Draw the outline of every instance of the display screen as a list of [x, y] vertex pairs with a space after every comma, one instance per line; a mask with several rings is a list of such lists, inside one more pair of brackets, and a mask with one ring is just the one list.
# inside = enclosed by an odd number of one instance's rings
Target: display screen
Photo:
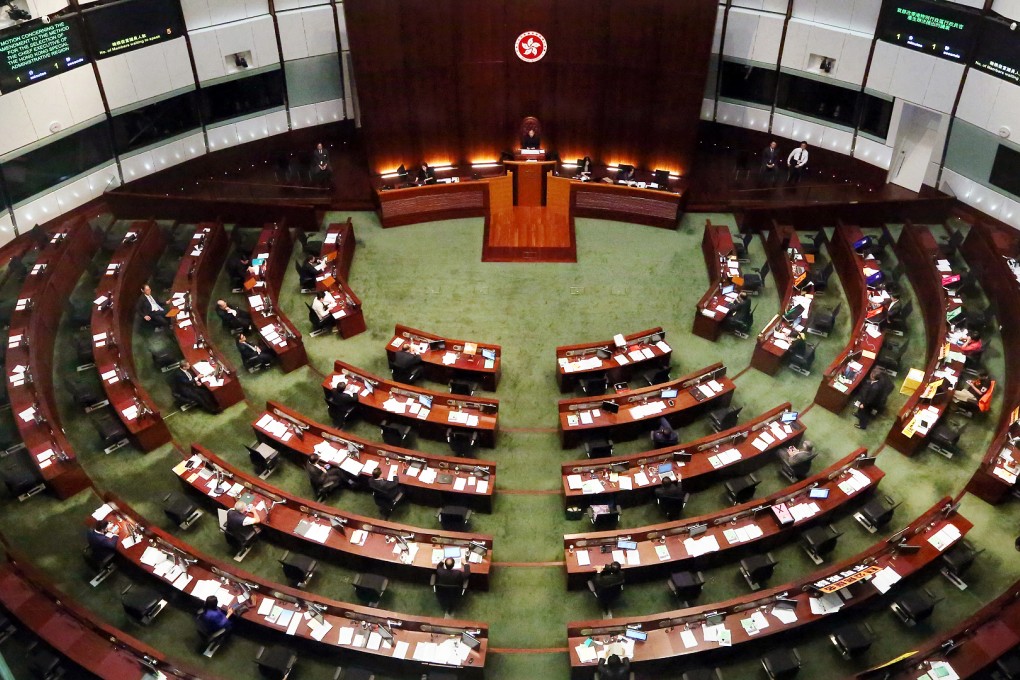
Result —
[[989, 180], [990, 184], [1006, 191], [1016, 196], [1020, 196], [1020, 153], [1005, 145], [999, 145], [993, 164]]
[[988, 17], [982, 24], [980, 39], [977, 43], [974, 53], [973, 66], [994, 76], [1016, 83], [1020, 83], [1020, 33], [1011, 30], [1005, 22]]
[[179, 0], [127, 0], [84, 12], [85, 22], [97, 60], [150, 45], [184, 36], [185, 28]]
[[885, 0], [882, 9], [879, 38], [884, 41], [924, 52], [942, 58], [955, 61], [966, 61], [980, 21], [979, 14], [948, 3], [929, 0]]
[[88, 62], [83, 46], [78, 26], [71, 21], [65, 20], [36, 26], [26, 30], [0, 35], [0, 92], [6, 93], [69, 70]]

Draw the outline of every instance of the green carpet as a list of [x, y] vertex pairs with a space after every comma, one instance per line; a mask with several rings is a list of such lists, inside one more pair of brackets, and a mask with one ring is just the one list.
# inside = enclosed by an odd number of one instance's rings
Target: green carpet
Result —
[[[746, 419], [787, 400], [803, 411], [813, 399], [823, 369], [847, 344], [851, 322], [837, 276], [820, 304], [844, 306], [833, 334], [819, 341], [815, 369], [809, 378], [784, 370], [772, 378], [749, 367], [754, 341], [725, 336], [713, 344], [689, 333], [697, 301], [709, 285], [700, 247], [705, 220], [734, 226], [732, 215], [688, 214], [677, 232], [597, 220], [577, 220], [577, 264], [481, 263], [482, 221], [458, 220], [382, 230], [374, 213], [353, 214], [357, 243], [350, 283], [363, 302], [368, 331], [352, 339], [304, 337], [311, 365], [285, 376], [277, 370], [239, 376], [248, 399], [215, 417], [194, 410], [168, 418], [168, 425], [181, 448], [198, 441], [242, 468], [249, 469], [243, 445], [254, 440], [250, 424], [268, 399], [278, 400], [320, 421], [328, 421], [319, 383], [337, 358], [379, 375], [387, 375], [385, 347], [396, 322], [453, 337], [502, 344], [504, 361], [498, 446], [480, 454], [499, 463], [494, 512], [474, 515], [473, 529], [495, 536], [494, 561], [512, 563], [558, 562], [562, 557], [562, 534], [585, 530], [583, 524], [563, 518], [559, 463], [579, 457], [579, 452], [560, 450], [557, 434], [554, 346], [601, 339], [661, 325], [674, 349], [673, 376], [722, 360], [738, 386], [734, 399]], [[256, 678], [253, 656], [262, 640], [238, 635], [210, 661], [197, 656], [190, 612], [171, 607], [146, 629], [127, 621], [118, 603], [119, 592], [135, 579], [120, 572], [96, 590], [89, 587], [79, 552], [85, 518], [99, 501], [88, 493], [63, 503], [43, 496], [22, 504], [5, 497], [0, 503], [0, 530], [11, 544], [29, 556], [70, 595], [112, 623], [171, 655], [227, 678]], [[567, 678], [566, 622], [601, 616], [590, 593], [566, 591], [563, 566], [496, 566], [489, 593], [470, 593], [457, 615], [489, 622], [490, 648], [486, 678]], [[837, 621], [867, 620], [879, 637], [869, 654], [851, 663], [840, 659], [820, 627], [795, 640], [804, 662], [804, 678], [839, 677], [897, 655], [966, 616], [1004, 590], [1019, 575], [1012, 543], [1020, 515], [1014, 503], [994, 508], [968, 496], [961, 513], [976, 524], [970, 539], [985, 551], [968, 575], [969, 589], [959, 592], [936, 574], [917, 580], [945, 596], [931, 621], [912, 630], [901, 627], [887, 609], [856, 612]], [[172, 444], [147, 454], [126, 448], [104, 456], [89, 420], [58, 390], [63, 425], [97, 487], [116, 493], [154, 524], [169, 526], [160, 509], [161, 497], [180, 486], [169, 469], [181, 456]], [[949, 460], [925, 451], [911, 459], [885, 448], [877, 462], [887, 474], [879, 489], [901, 503], [888, 533], [910, 521], [942, 496], [962, 490], [987, 447], [1002, 406], [997, 400], [990, 415], [970, 423], [961, 442], [966, 453]], [[853, 428], [849, 414], [839, 417], [819, 407], [804, 414], [808, 435], [823, 453], [814, 466], [818, 470], [860, 446], [878, 450], [904, 397], [896, 394], [885, 415], [864, 432]], [[615, 615], [649, 615], [674, 607], [663, 582], [629, 583]], [[442, 616], [429, 587], [395, 579], [381, 606], [400, 612]], [[165, 414], [173, 411], [168, 388], [148, 357], [149, 338], [137, 333], [133, 344], [137, 373]], [[353, 569], [333, 561], [322, 564], [309, 589], [324, 596], [351, 601]], [[706, 571], [707, 584], [698, 604], [727, 599], [747, 591], [733, 562]], [[212, 518], [207, 516], [188, 532], [173, 531], [201, 552], [224, 558], [228, 550]], [[797, 579], [816, 569], [794, 542], [772, 551], [780, 562], [773, 584]], [[263, 540], [244, 561], [241, 568], [272, 580], [283, 579], [277, 560], [284, 549]], [[851, 556], [878, 541], [845, 515], [833, 522], [843, 533], [832, 561]], [[289, 268], [279, 306], [306, 332], [308, 326], [294, 271]], [[286, 461], [269, 482], [296, 494], [311, 495], [308, 482], [300, 468]], [[331, 678], [338, 659], [303, 653], [295, 678]], [[911, 321], [905, 366], [925, 366], [925, 339], [919, 313]], [[727, 505], [721, 485], [694, 494], [687, 515], [713, 512]], [[727, 678], [762, 678], [757, 658], [743, 653], [722, 664]], [[392, 519], [412, 525], [435, 527], [434, 508], [403, 505]], [[756, 302], [756, 327], [781, 310], [772, 279]], [[368, 493], [346, 493], [334, 501], [339, 508], [372, 516], [377, 514]], [[625, 509], [621, 527], [637, 527], [660, 520], [654, 505]], [[208, 322], [212, 342], [236, 360], [232, 342], [213, 314]], [[985, 362], [1000, 380], [1004, 369], [1000, 338], [992, 334]], [[774, 466], [766, 466], [758, 493], [765, 496], [787, 485]], [[74, 353], [58, 349], [55, 360], [56, 383], [74, 372]], [[238, 300], [221, 273], [212, 296]], [[707, 434], [708, 426], [700, 422], [681, 430], [682, 441]], [[765, 262], [762, 240], [750, 244], [752, 265]], [[64, 324], [58, 334], [57, 348], [69, 347], [74, 332]], [[418, 449], [446, 454], [445, 444], [418, 439]], [[75, 295], [88, 296], [95, 283], [84, 276]], [[17, 659], [20, 640], [2, 646], [0, 652]], [[639, 451], [644, 441], [618, 444], [618, 453]], [[353, 431], [377, 439], [377, 429], [361, 423]], [[175, 269], [176, 261], [168, 254], [154, 271]], [[248, 243], [257, 237], [257, 229], [238, 234]], [[684, 666], [673, 671], [656, 677], [679, 678]], [[324, 225], [348, 216], [327, 214]]]

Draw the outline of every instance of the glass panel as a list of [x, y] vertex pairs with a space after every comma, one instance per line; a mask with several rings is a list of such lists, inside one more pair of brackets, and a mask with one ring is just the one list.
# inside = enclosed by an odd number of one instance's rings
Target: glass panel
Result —
[[853, 129], [855, 120], [858, 91], [782, 72], [779, 79], [777, 102], [777, 107], [810, 117], [839, 124]]
[[774, 101], [776, 89], [777, 75], [774, 67], [761, 67], [724, 60], [722, 66], [720, 95], [721, 97], [771, 106]]
[[149, 146], [163, 140], [200, 127], [196, 93], [191, 91], [131, 111], [114, 116], [112, 120], [115, 145], [119, 155], [124, 155], [132, 151]]
[[886, 139], [893, 109], [893, 102], [885, 99], [867, 94], [863, 94], [861, 102], [860, 130], [881, 139]]
[[200, 89], [202, 120], [207, 126], [223, 121], [241, 117], [256, 112], [284, 106], [284, 86], [282, 69], [274, 70], [243, 78], [228, 81]]
[[29, 152], [0, 166], [12, 202], [17, 204], [56, 185], [82, 174], [113, 159], [113, 149], [106, 121], [96, 124]]

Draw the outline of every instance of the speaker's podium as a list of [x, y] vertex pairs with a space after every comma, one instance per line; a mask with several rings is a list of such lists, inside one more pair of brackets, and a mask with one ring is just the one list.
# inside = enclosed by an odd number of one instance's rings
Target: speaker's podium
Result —
[[541, 149], [522, 149], [515, 153], [515, 160], [505, 160], [504, 164], [513, 179], [513, 202], [515, 206], [537, 207], [546, 205], [547, 181], [548, 174], [555, 165], [555, 161], [545, 160], [545, 151]]

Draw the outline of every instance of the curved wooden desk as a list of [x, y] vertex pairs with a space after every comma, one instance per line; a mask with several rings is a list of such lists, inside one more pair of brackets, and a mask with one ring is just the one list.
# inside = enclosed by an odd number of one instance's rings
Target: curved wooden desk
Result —
[[[798, 418], [785, 426], [780, 419], [792, 406], [787, 402], [745, 423], [677, 446], [602, 459], [583, 459], [563, 463], [560, 469], [566, 507], [604, 503], [610, 495], [616, 504], [625, 507], [649, 501], [661, 483], [662, 475], [671, 473], [682, 478], [684, 490], [692, 491], [704, 488], [719, 477], [743, 474], [764, 464], [777, 450], [798, 442], [806, 428]], [[665, 465], [671, 466], [668, 471], [659, 467]]]
[[[706, 412], [729, 404], [736, 386], [729, 378], [725, 377], [726, 368], [720, 362], [668, 382], [634, 390], [626, 390], [598, 398], [585, 397], [558, 401], [561, 448], [575, 448], [587, 438], [600, 437], [621, 440], [634, 439], [653, 430], [660, 417], [665, 417], [675, 428], [688, 424]], [[614, 401], [619, 407], [618, 413], [611, 413], [601, 406], [607, 401]], [[676, 389], [676, 397], [662, 397], [662, 392]]]
[[[792, 226], [776, 224], [773, 220], [773, 228], [769, 230], [766, 245], [767, 259], [772, 270], [776, 286], [782, 293], [780, 310], [758, 334], [750, 366], [769, 375], [776, 375], [786, 358], [793, 340], [805, 327], [813, 303], [813, 294], [808, 292], [796, 294], [795, 284], [799, 277], [807, 274], [812, 258], [803, 253], [801, 243], [796, 231]], [[789, 323], [784, 316], [796, 303], [805, 307], [800, 317]]]
[[[178, 311], [173, 320], [174, 334], [183, 357], [197, 370], [208, 369], [209, 373], [202, 381], [221, 411], [243, 400], [244, 396], [236, 370], [219, 349], [210, 345], [205, 321], [212, 289], [227, 251], [228, 241], [222, 223], [199, 223], [182, 259], [175, 277], [170, 302]], [[215, 371], [221, 368], [218, 378]]]
[[[455, 378], [476, 382], [486, 391], [496, 391], [501, 375], [502, 350], [499, 345], [453, 339], [397, 324], [393, 336], [385, 348], [390, 362], [403, 344], [409, 341], [419, 345], [425, 344], [425, 350], [420, 352], [425, 378], [433, 382], [448, 383]], [[494, 353], [494, 359], [487, 359], [482, 354], [483, 349]], [[432, 343], [442, 343], [442, 347], [436, 344], [434, 349]]]
[[327, 261], [322, 275], [317, 277], [316, 291], [326, 291], [332, 296], [336, 303], [331, 311], [341, 338], [349, 338], [367, 330], [361, 301], [350, 288], [347, 282], [356, 244], [351, 217], [345, 223], [332, 223], [327, 229], [320, 256]]
[[[840, 413], [850, 401], [853, 394], [871, 370], [884, 343], [885, 333], [881, 326], [867, 322], [869, 287], [865, 279], [878, 263], [873, 260], [870, 264], [854, 250], [853, 244], [865, 237], [859, 226], [839, 223], [829, 244], [830, 256], [848, 299], [848, 304], [854, 320], [849, 343], [827, 368], [815, 396], [815, 402], [833, 413]], [[853, 361], [860, 366], [849, 381], [842, 377], [844, 369]]]
[[[880, 571], [890, 568], [904, 581], [933, 564], [973, 526], [956, 512], [949, 497], [943, 499], [904, 529], [888, 540], [883, 540], [856, 556], [825, 568], [796, 582], [747, 594], [727, 601], [645, 616], [570, 622], [567, 629], [572, 679], [592, 678], [597, 664], [593, 661], [582, 662], [577, 650], [589, 637], [595, 639], [597, 648], [621, 635], [627, 626], [636, 626], [649, 635], [645, 642], [635, 644], [631, 663], [638, 669], [649, 670], [668, 667], [682, 657], [691, 663], [705, 663], [707, 659], [734, 653], [734, 648], [757, 641], [764, 645], [773, 636], [798, 634], [822, 620], [832, 620], [830, 615], [814, 613], [810, 603], [824, 592], [842, 602], [842, 610], [860, 607], [886, 594], [869, 581]], [[732, 647], [705, 640], [703, 626], [708, 616], [720, 616], [723, 625], [730, 631]], [[772, 613], [772, 604], [779, 598], [795, 599], [796, 620], [785, 624]], [[763, 617], [768, 625], [750, 636], [741, 621], [752, 616]], [[898, 551], [900, 541], [919, 547], [916, 552]], [[681, 640], [685, 634], [692, 643], [689, 647]]]
[[[230, 509], [241, 495], [255, 507], [262, 503], [262, 527], [299, 551], [319, 554], [338, 561], [349, 567], [360, 565], [373, 569], [385, 569], [406, 578], [428, 582], [445, 547], [461, 547], [462, 560], [471, 555], [471, 587], [487, 591], [491, 566], [492, 537], [480, 534], [429, 530], [353, 514], [288, 493], [232, 466], [200, 445], [193, 444], [191, 457], [175, 466], [174, 471], [187, 489], [219, 508]], [[485, 548], [485, 555], [476, 555], [467, 550], [473, 545]], [[396, 549], [399, 537], [400, 547], [407, 545], [407, 549]]]
[[[861, 447], [836, 463], [812, 476], [766, 497], [705, 515], [647, 526], [609, 531], [565, 535], [563, 539], [568, 588], [582, 588], [595, 571], [616, 560], [624, 567], [628, 581], [645, 580], [680, 570], [699, 569], [751, 552], [760, 552], [788, 539], [791, 535], [836, 513], [844, 512], [875, 490], [884, 474]], [[829, 495], [823, 499], [811, 499], [808, 493], [814, 489], [826, 489]], [[618, 549], [620, 539], [637, 542], [636, 549]], [[792, 514], [792, 520], [784, 524], [778, 518], [783, 509]], [[693, 528], [705, 531], [695, 538], [689, 536]], [[602, 546], [609, 546], [612, 552], [602, 552]]]
[[[421, 672], [430, 667], [453, 668], [470, 677], [481, 677], [488, 647], [488, 630], [485, 624], [473, 621], [415, 616], [341, 602], [271, 582], [194, 551], [189, 545], [143, 520], [124, 503], [112, 495], [106, 495], [106, 504], [93, 514], [115, 522], [122, 527], [118, 555], [123, 563], [157, 582], [167, 594], [182, 606], [192, 610], [210, 594], [216, 594], [221, 606], [252, 598], [253, 606], [235, 616], [236, 623], [260, 635], [268, 635], [286, 645], [300, 644], [312, 653], [359, 657], [360, 662], [379, 666], [398, 673]], [[393, 632], [394, 646], [375, 644], [379, 626], [386, 626]], [[461, 649], [459, 641], [463, 632], [468, 632], [482, 644], [477, 650]], [[436, 659], [437, 651], [453, 653], [448, 664]], [[321, 624], [313, 615], [316, 609], [321, 614]], [[441, 650], [435, 650], [436, 643], [447, 645]]]
[[262, 230], [257, 244], [252, 254], [252, 264], [257, 259], [263, 260], [257, 276], [249, 278], [244, 284], [253, 322], [266, 346], [276, 355], [283, 371], [287, 373], [307, 364], [307, 358], [300, 333], [287, 316], [280, 311], [277, 303], [281, 284], [290, 260], [292, 244], [289, 230], [282, 224], [267, 224]]
[[[303, 467], [310, 454], [317, 453], [333, 465], [347, 465], [345, 469], [367, 482], [373, 467], [382, 467], [390, 479], [394, 473], [404, 488], [409, 499], [418, 503], [440, 506], [451, 503], [490, 513], [495, 484], [496, 462], [441, 456], [377, 443], [328, 427], [310, 419], [298, 412], [274, 401], [268, 401], [264, 412], [251, 424], [257, 439], [294, 456]], [[349, 455], [350, 450], [358, 451], [356, 458]]]
[[158, 671], [161, 677], [179, 680], [195, 680], [212, 677], [204, 670], [187, 670], [148, 645], [98, 619], [93, 613], [71, 600], [25, 560], [17, 559], [8, 553], [6, 561], [0, 565], [0, 605], [15, 619], [41, 639], [53, 650], [85, 671], [101, 678], [116, 678], [120, 680], [151, 680]]
[[725, 225], [712, 225], [707, 219], [702, 242], [702, 252], [705, 259], [710, 284], [709, 288], [696, 305], [692, 331], [695, 335], [713, 341], [717, 340], [721, 332], [721, 326], [728, 313], [730, 305], [740, 291], [740, 285], [735, 285], [731, 294], [727, 296], [722, 293], [722, 287], [732, 280], [742, 281], [741, 265], [735, 258], [735, 249], [729, 227]]
[[379, 203], [380, 220], [384, 228], [431, 221], [485, 216], [488, 212], [489, 202], [489, 189], [487, 180], [479, 181], [464, 181], [423, 186], [377, 191], [376, 195]]
[[61, 499], [68, 498], [90, 485], [90, 481], [76, 459], [74, 450], [64, 434], [53, 394], [53, 349], [58, 327], [67, 300], [98, 246], [89, 227], [84, 221], [74, 220], [65, 223], [50, 235], [35, 264], [26, 277], [11, 319], [6, 357], [7, 387], [12, 410], [22, 439], [48, 489]]
[[613, 339], [607, 341], [560, 346], [556, 347], [557, 371], [557, 383], [562, 393], [572, 392], [581, 380], [605, 374], [610, 384], [628, 381], [636, 373], [670, 365], [673, 350], [665, 341], [665, 331], [659, 327], [623, 336], [624, 343], [618, 346]]
[[[907, 222], [896, 244], [897, 256], [904, 265], [912, 284], [924, 317], [929, 358], [924, 379], [900, 410], [886, 438], [886, 443], [905, 455], [912, 456], [927, 445], [927, 435], [936, 425], [952, 401], [952, 387], [940, 392], [933, 398], [921, 398], [938, 378], [935, 373], [949, 372], [959, 378], [964, 365], [964, 356], [953, 350], [944, 355], [944, 349], [949, 343], [948, 315], [962, 306], [962, 300], [947, 293], [941, 282], [941, 276], [953, 274], [948, 262], [944, 261], [942, 272], [935, 266], [939, 256], [937, 243], [927, 227], [911, 225]], [[919, 427], [922, 422], [928, 424], [927, 428]]]
[[[481, 397], [465, 397], [423, 389], [385, 380], [337, 360], [333, 372], [325, 377], [322, 386], [325, 394], [336, 388], [345, 389], [344, 385], [357, 387], [361, 415], [370, 422], [377, 423], [384, 421], [402, 422], [416, 429], [421, 436], [446, 442], [447, 429], [453, 429], [477, 434], [478, 446], [494, 447], [498, 425], [498, 400]], [[431, 407], [424, 407], [421, 399], [431, 400]]]
[[602, 182], [585, 182], [570, 180], [570, 209], [572, 217], [582, 217], [614, 220], [676, 230], [680, 218], [684, 194], [671, 191]]
[[171, 435], [159, 411], [158, 406], [137, 379], [133, 358], [132, 339], [136, 313], [135, 305], [166, 245], [165, 238], [156, 222], [134, 222], [114, 253], [96, 288], [91, 321], [95, 367], [110, 404], [127, 431], [135, 447], [148, 452], [170, 441]]

